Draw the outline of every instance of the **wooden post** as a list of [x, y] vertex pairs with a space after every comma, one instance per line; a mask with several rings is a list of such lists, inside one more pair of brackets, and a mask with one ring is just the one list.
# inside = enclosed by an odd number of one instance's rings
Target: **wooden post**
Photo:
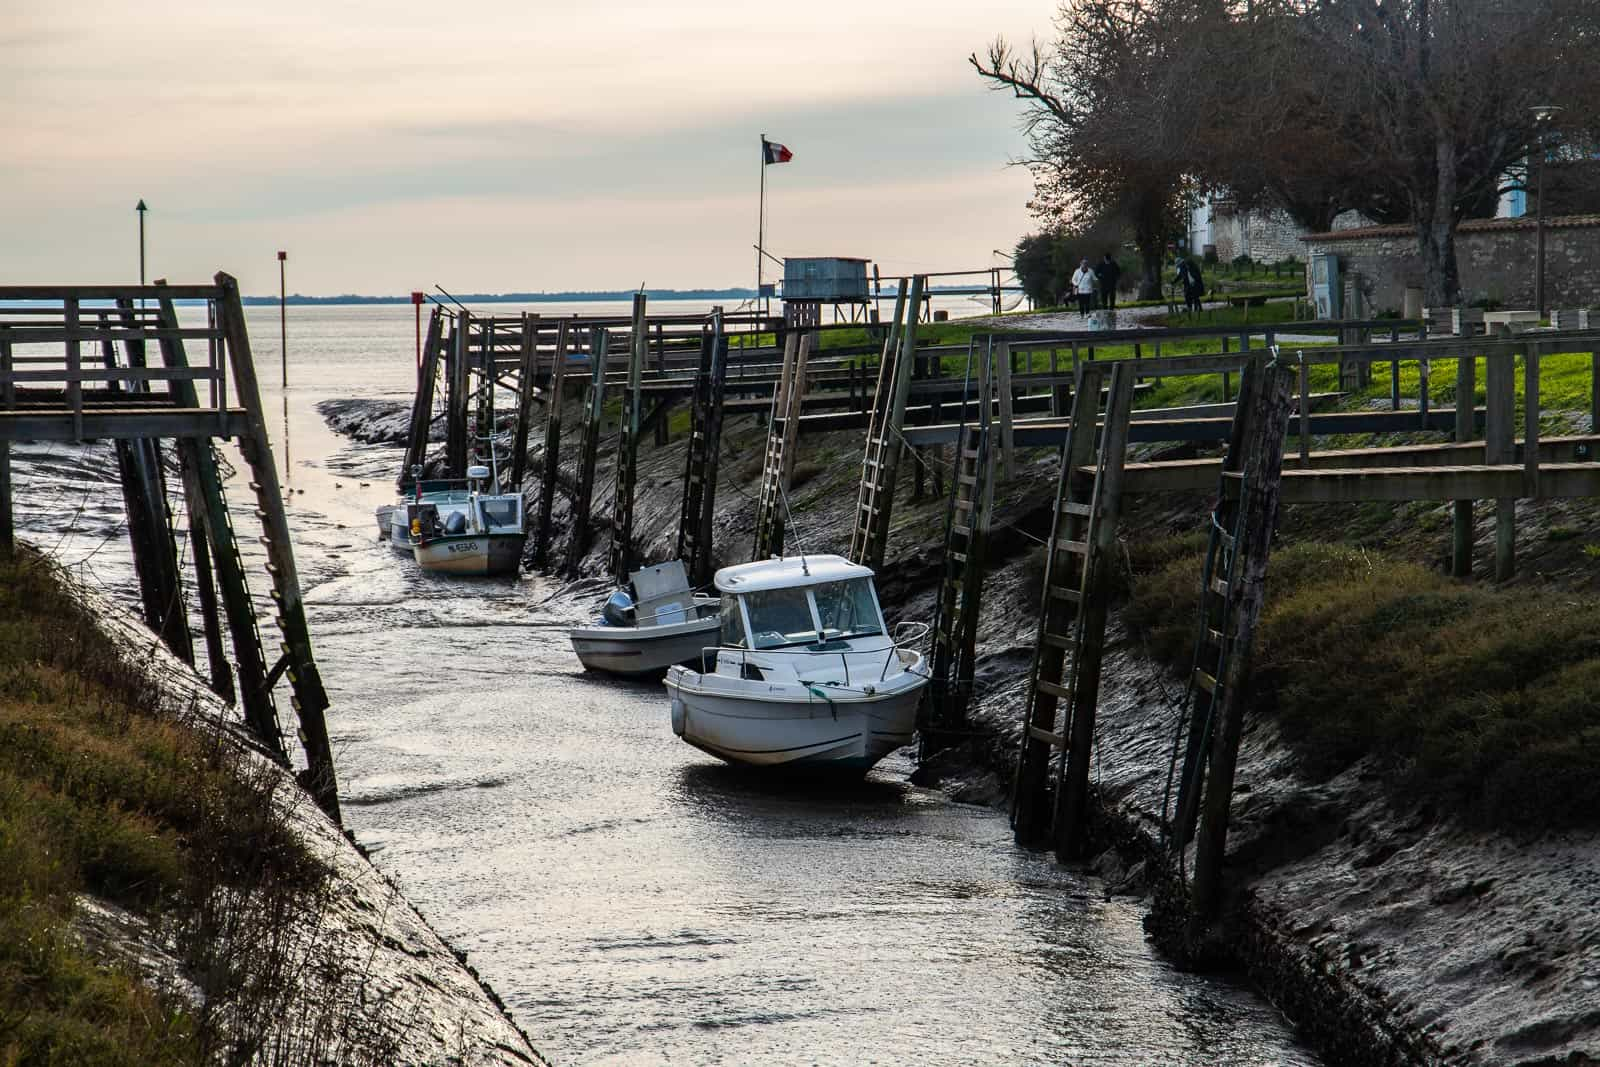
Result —
[[637, 471], [637, 453], [642, 404], [642, 377], [649, 344], [645, 294], [634, 294], [630, 332], [626, 393], [624, 398], [616, 466], [610, 563], [613, 576], [619, 585], [626, 583], [634, 562], [631, 547], [634, 493]]
[[1014, 403], [1009, 342], [1000, 341], [995, 369], [995, 381], [998, 400], [998, 412], [1000, 427], [1000, 446], [1003, 476], [1008, 479], [1014, 475]]
[[468, 459], [467, 423], [468, 419], [470, 344], [470, 313], [463, 309], [456, 313], [454, 343], [449, 366], [447, 400], [446, 459], [447, 477], [458, 479], [464, 478]]
[[[412, 468], [425, 462], [433, 418], [432, 410], [438, 366], [443, 353], [444, 340], [442, 308], [435, 306], [430, 316], [427, 337], [422, 354], [408, 437], [407, 450], [398, 481], [402, 488], [410, 482]], [[447, 364], [454, 364], [447, 358]]]
[[[1469, 442], [1476, 436], [1475, 419], [1475, 382], [1476, 356], [1462, 356], [1457, 359], [1455, 390], [1454, 439], [1459, 443]], [[1452, 574], [1458, 577], [1466, 577], [1471, 575], [1474, 534], [1474, 501], [1469, 500], [1454, 500], [1452, 519]]]
[[1430, 362], [1428, 358], [1424, 357], [1418, 360], [1419, 376], [1419, 428], [1425, 431], [1428, 427], [1430, 404]]
[[700, 369], [692, 403], [690, 437], [686, 455], [685, 489], [679, 527], [677, 555], [684, 563], [691, 584], [697, 588], [709, 585], [714, 571], [714, 514], [729, 344], [723, 330], [721, 309], [713, 312], [710, 327], [703, 335]]
[[537, 567], [547, 566], [553, 503], [559, 475], [559, 460], [561, 413], [563, 398], [563, 385], [566, 374], [569, 321], [563, 318], [558, 324], [555, 350], [552, 363], [550, 392], [547, 403], [547, 420], [537, 522], [535, 528], [537, 539], [533, 563]]
[[1539, 453], [1541, 405], [1540, 396], [1541, 348], [1537, 343], [1527, 342], [1522, 346], [1524, 355], [1524, 414], [1525, 420], [1523, 445], [1524, 463], [1523, 496], [1535, 500], [1539, 495]]
[[521, 344], [518, 386], [518, 410], [516, 418], [510, 481], [511, 491], [520, 491], [526, 469], [528, 439], [533, 410], [533, 397], [536, 390], [537, 368], [537, 344], [540, 316], [523, 313], [521, 327]]
[[1309, 365], [1305, 362], [1303, 350], [1298, 352], [1298, 408], [1300, 459], [1300, 466], [1307, 469], [1310, 465], [1309, 458], [1311, 441], [1309, 399]]
[[1252, 360], [1242, 372], [1234, 446], [1241, 449], [1242, 477], [1238, 507], [1242, 509], [1241, 542], [1235, 549], [1243, 553], [1232, 646], [1223, 687], [1197, 839], [1190, 943], [1196, 943], [1205, 923], [1219, 912], [1230, 806], [1243, 724], [1244, 697], [1250, 666], [1253, 638], [1264, 600], [1266, 572], [1280, 497], [1283, 445], [1294, 379], [1288, 366]]
[[576, 573], [587, 551], [590, 537], [591, 503], [597, 454], [603, 415], [605, 374], [609, 351], [609, 329], [596, 327], [591, 330], [590, 350], [591, 378], [588, 387], [580, 447], [577, 493], [574, 502], [573, 534], [567, 565], [569, 573]]
[[[15, 551], [13, 498], [10, 471], [10, 459], [11, 445], [8, 439], [0, 442], [0, 557], [9, 558]], [[0, 328], [0, 375], [4, 375], [6, 379], [0, 386], [0, 397], [6, 410], [12, 410], [15, 405], [15, 386], [9, 377], [13, 369], [13, 351], [8, 329]]]
[[221, 272], [214, 279], [223, 291], [218, 303], [219, 321], [225, 336], [239, 402], [245, 410], [249, 432], [237, 441], [242, 456], [250, 467], [273, 588], [271, 595], [278, 613], [275, 620], [286, 647], [277, 669], [286, 669], [294, 694], [294, 707], [308, 767], [299, 780], [328, 816], [338, 823], [340, 815], [334, 763], [324, 714], [328, 701], [313, 654], [282, 496], [268, 435], [236, 280]]
[[[1513, 461], [1514, 382], [1515, 378], [1514, 352], [1500, 346], [1490, 352], [1486, 361], [1485, 463], [1491, 465], [1507, 464]], [[1505, 581], [1515, 574], [1515, 498], [1496, 499], [1495, 581]]]
[[[655, 443], [658, 448], [667, 445], [670, 439], [669, 419], [667, 417], [667, 406], [671, 403], [670, 394], [663, 394], [661, 402], [663, 406], [657, 417], [655, 427]], [[657, 372], [659, 380], [666, 382], [668, 369], [664, 335], [664, 324], [658, 321], [654, 326], [657, 363]]]

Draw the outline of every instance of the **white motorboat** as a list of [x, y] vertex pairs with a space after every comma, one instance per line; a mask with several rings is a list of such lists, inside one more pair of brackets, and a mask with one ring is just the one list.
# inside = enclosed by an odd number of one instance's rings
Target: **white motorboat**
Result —
[[492, 476], [489, 467], [476, 465], [468, 468], [468, 488], [422, 497], [420, 501], [408, 506], [411, 547], [416, 562], [426, 571], [471, 576], [490, 576], [516, 573], [519, 568], [526, 536], [522, 493], [494, 494], [483, 492], [483, 483]]
[[413, 477], [414, 494], [393, 505], [381, 505], [375, 510], [380, 537], [386, 538], [393, 549], [408, 556], [413, 556], [411, 529], [413, 519], [417, 518], [419, 506], [432, 505], [439, 514], [441, 524], [448, 522], [450, 513], [457, 511], [465, 512], [472, 507], [471, 487], [469, 481], [453, 479], [422, 479]]
[[876, 595], [872, 571], [834, 555], [774, 559], [725, 568], [716, 574], [714, 584], [721, 597], [719, 647], [708, 650], [700, 670], [675, 665], [663, 680], [670, 695], [672, 728], [683, 740], [732, 764], [863, 773], [890, 752], [913, 740], [920, 700], [930, 677], [921, 654], [888, 634]]
[[630, 676], [655, 674], [677, 663], [698, 662], [705, 647], [716, 642], [719, 620], [720, 598], [696, 595], [691, 591], [682, 561], [675, 560], [633, 571], [627, 586], [611, 595], [597, 624], [568, 631], [575, 652], [585, 668]]

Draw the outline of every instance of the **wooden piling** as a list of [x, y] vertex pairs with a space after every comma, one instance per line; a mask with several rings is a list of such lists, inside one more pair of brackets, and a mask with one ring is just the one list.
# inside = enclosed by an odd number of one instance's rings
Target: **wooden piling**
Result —
[[519, 357], [518, 396], [518, 408], [515, 423], [510, 482], [510, 491], [520, 491], [525, 474], [530, 423], [533, 416], [533, 398], [536, 391], [537, 367], [537, 344], [540, 316], [523, 312], [521, 319], [521, 341]]
[[406, 452], [398, 482], [401, 487], [409, 485], [413, 468], [422, 465], [425, 461], [433, 419], [433, 406], [438, 366], [444, 350], [444, 316], [441, 307], [435, 306], [430, 316], [428, 329], [419, 367], [417, 392], [414, 398]]
[[1241, 543], [1235, 549], [1242, 554], [1241, 580], [1237, 588], [1231, 649], [1221, 695], [1197, 841], [1190, 943], [1196, 943], [1206, 924], [1217, 915], [1220, 903], [1228, 824], [1243, 723], [1244, 702], [1254, 634], [1265, 596], [1265, 580], [1281, 487], [1283, 447], [1294, 377], [1289, 368], [1274, 362], [1251, 361], [1244, 366], [1230, 450], [1237, 448], [1242, 462], [1239, 490]]
[[[1467, 443], [1474, 439], [1476, 432], [1475, 422], [1476, 356], [1462, 356], [1457, 358], [1457, 369], [1454, 393], [1454, 440], [1459, 443]], [[1459, 577], [1469, 577], [1472, 571], [1473, 542], [1475, 533], [1473, 500], [1455, 500], [1452, 506], [1452, 575]]]
[[721, 311], [713, 311], [709, 328], [703, 334], [700, 366], [692, 402], [690, 437], [686, 455], [685, 489], [680, 517], [676, 556], [683, 561], [691, 583], [696, 589], [710, 585], [714, 570], [714, 520], [729, 342], [724, 332]]
[[610, 562], [612, 574], [619, 585], [627, 582], [634, 561], [631, 548], [634, 494], [637, 471], [637, 454], [642, 405], [642, 375], [648, 352], [648, 330], [645, 293], [636, 293], [633, 298], [626, 391], [624, 398], [616, 465]]
[[447, 477], [458, 479], [465, 477], [469, 451], [468, 434], [470, 346], [470, 313], [461, 308], [456, 314], [452, 349], [448, 368], [446, 450]]
[[[1486, 363], [1485, 463], [1491, 465], [1509, 464], [1514, 461], [1515, 357], [1512, 352], [1502, 350], [1489, 353]], [[1516, 502], [1514, 498], [1498, 498], [1496, 502], [1495, 581], [1505, 581], [1515, 575], [1515, 516]]]
[[545, 567], [548, 563], [553, 505], [559, 474], [559, 458], [564, 379], [566, 375], [569, 323], [563, 319], [558, 326], [551, 371], [550, 388], [547, 403], [547, 417], [537, 519], [535, 525], [536, 544], [533, 562], [535, 567]]
[[576, 573], [589, 547], [591, 518], [591, 502], [599, 440], [601, 435], [604, 399], [604, 382], [609, 350], [610, 331], [603, 327], [594, 327], [590, 336], [590, 376], [581, 431], [577, 491], [574, 503], [573, 533], [567, 564], [568, 573]]
[[[0, 442], [0, 557], [9, 558], [15, 550], [13, 495], [11, 477], [11, 443], [8, 439]], [[11, 340], [3, 335], [9, 331], [0, 330], [0, 372], [7, 376], [7, 380], [0, 387], [0, 400], [7, 411], [15, 407], [15, 387], [9, 376], [13, 368], [13, 352]]]

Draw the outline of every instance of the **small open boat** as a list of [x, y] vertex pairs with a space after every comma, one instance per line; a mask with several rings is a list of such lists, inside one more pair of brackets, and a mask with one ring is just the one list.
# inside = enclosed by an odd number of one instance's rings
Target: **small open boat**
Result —
[[601, 619], [594, 625], [568, 631], [575, 652], [585, 668], [635, 677], [657, 673], [676, 663], [699, 662], [703, 649], [716, 642], [720, 598], [696, 595], [691, 591], [682, 561], [675, 560], [634, 571], [626, 587], [615, 592], [604, 607]]
[[416, 562], [426, 571], [482, 577], [517, 573], [526, 536], [522, 493], [493, 494], [484, 492], [484, 482], [491, 477], [490, 467], [475, 465], [467, 469], [467, 488], [420, 494], [419, 499], [407, 506], [411, 547]]
[[707, 655], [715, 660], [697, 670], [675, 665], [663, 680], [671, 698], [672, 728], [685, 741], [732, 764], [863, 773], [887, 754], [913, 740], [920, 699], [929, 679], [922, 654], [887, 633], [869, 568], [829, 555], [767, 560], [726, 568], [717, 573], [714, 584], [721, 597], [719, 647]]

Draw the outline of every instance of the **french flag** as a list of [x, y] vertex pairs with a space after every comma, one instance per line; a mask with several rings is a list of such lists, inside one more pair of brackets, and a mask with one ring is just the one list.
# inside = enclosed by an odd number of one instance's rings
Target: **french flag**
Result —
[[790, 149], [784, 145], [763, 139], [762, 143], [764, 159], [764, 164], [786, 163], [792, 160], [793, 155]]

